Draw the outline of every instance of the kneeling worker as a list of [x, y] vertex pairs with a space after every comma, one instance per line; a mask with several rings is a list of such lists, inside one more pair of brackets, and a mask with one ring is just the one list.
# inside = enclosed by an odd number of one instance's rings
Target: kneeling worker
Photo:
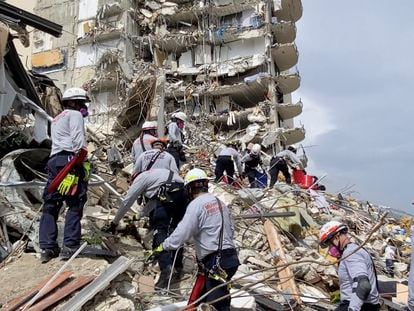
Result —
[[323, 246], [329, 246], [328, 253], [332, 256], [341, 260], [339, 264], [338, 273], [340, 288], [340, 305], [334, 310], [339, 311], [364, 311], [379, 310], [380, 306], [379, 301], [379, 295], [377, 283], [377, 277], [374, 264], [370, 254], [363, 248], [352, 242], [348, 233], [348, 227], [344, 224], [337, 221], [330, 221], [321, 228], [320, 235], [320, 244]]
[[[147, 203], [141, 215], [149, 216], [150, 226], [154, 230], [153, 243], [153, 248], [163, 242], [174, 229], [183, 217], [187, 204], [187, 198], [184, 189], [183, 179], [175, 172], [168, 169], [160, 168], [155, 168], [141, 173], [136, 178], [128, 191], [123, 203], [112, 222], [104, 227], [102, 231], [112, 232], [114, 233], [120, 221], [140, 195], [144, 193]], [[182, 252], [178, 253], [175, 267], [172, 267], [175, 252], [163, 251], [158, 254], [157, 258], [161, 273], [160, 277], [156, 285], [159, 288], [166, 288], [168, 284], [168, 280], [172, 269], [175, 268], [178, 275], [182, 268]]]
[[[197, 258], [203, 273], [207, 276], [205, 281], [203, 294], [207, 292], [219, 285], [224, 281], [229, 281], [235, 273], [240, 263], [239, 262], [233, 239], [233, 225], [230, 212], [227, 206], [216, 197], [208, 192], [208, 178], [206, 174], [203, 170], [195, 168], [189, 171], [185, 177], [185, 185], [187, 193], [192, 200], [188, 206], [184, 217], [172, 234], [160, 245], [153, 252], [177, 249], [191, 238], [194, 238]], [[208, 303], [227, 295], [229, 292], [227, 286], [223, 286], [213, 291], [206, 297], [205, 302]], [[225, 298], [212, 304], [219, 311], [225, 311], [230, 310], [230, 297]]]
[[226, 144], [226, 148], [222, 149], [218, 157], [216, 162], [215, 173], [215, 181], [218, 182], [222, 179], [225, 171], [227, 175], [228, 184], [232, 185], [234, 181], [234, 175], [235, 171], [234, 166], [235, 163], [240, 177], [243, 173], [243, 171], [240, 154], [237, 149], [237, 142], [230, 142]]

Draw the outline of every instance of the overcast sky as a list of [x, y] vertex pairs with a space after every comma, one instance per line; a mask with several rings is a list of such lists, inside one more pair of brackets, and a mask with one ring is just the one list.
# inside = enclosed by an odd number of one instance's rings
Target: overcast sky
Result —
[[303, 145], [318, 145], [308, 148], [307, 152], [311, 159], [308, 172], [328, 175], [324, 180], [329, 192], [337, 192], [340, 188], [354, 184], [351, 190], [359, 191], [352, 196], [410, 212], [414, 211], [411, 203], [414, 199], [413, 179], [414, 141], [413, 137], [414, 123], [414, 107], [411, 92], [414, 88], [414, 2], [410, 0], [362, 0], [340, 1], [318, 0], [302, 0], [304, 9], [303, 16], [297, 24], [298, 31], [296, 41], [299, 51], [299, 62], [298, 67], [302, 80], [300, 89], [293, 94], [295, 99], [303, 98], [304, 111], [294, 122], [304, 124], [307, 131], [307, 137]]

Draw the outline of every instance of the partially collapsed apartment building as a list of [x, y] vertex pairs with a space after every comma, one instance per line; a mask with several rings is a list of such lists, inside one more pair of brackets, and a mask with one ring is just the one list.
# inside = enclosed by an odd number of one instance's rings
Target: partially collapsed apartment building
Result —
[[294, 144], [304, 139], [305, 131], [303, 127], [295, 127], [292, 119], [302, 113], [302, 102], [293, 103], [291, 94], [300, 86], [300, 77], [296, 67], [299, 53], [294, 42], [296, 35], [295, 22], [302, 16], [302, 5], [300, 0], [275, 0], [271, 1], [247, 0], [202, 0], [198, 1], [178, 0], [111, 0], [38, 0], [34, 13], [63, 25], [64, 33], [58, 40], [45, 33], [34, 31], [32, 66], [33, 70], [50, 76], [62, 90], [71, 86], [85, 87], [91, 92], [93, 99], [90, 109], [94, 116], [117, 115], [116, 128], [137, 128], [145, 117], [157, 118], [157, 111], [168, 113], [180, 108], [193, 117], [207, 116], [217, 132], [233, 130], [246, 130], [240, 139], [245, 142], [260, 142], [264, 147]]

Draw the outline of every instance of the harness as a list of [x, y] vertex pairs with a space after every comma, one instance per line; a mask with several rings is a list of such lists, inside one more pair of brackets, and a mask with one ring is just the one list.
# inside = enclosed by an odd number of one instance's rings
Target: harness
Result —
[[147, 151], [144, 144], [143, 140], [143, 136], [145, 135], [141, 135], [140, 139], [141, 147], [143, 151], [143, 152]]
[[160, 152], [155, 153], [150, 160], [150, 161], [144, 171], [150, 170], [156, 161], [157, 159], [163, 151], [158, 151]]
[[174, 202], [171, 196], [172, 193], [177, 192], [183, 189], [183, 184], [179, 182], [174, 182], [172, 181], [174, 173], [174, 172], [170, 170], [168, 178], [159, 188], [159, 189], [155, 197], [162, 203], [174, 203]]
[[199, 266], [200, 268], [208, 277], [213, 279], [224, 283], [227, 282], [227, 278], [228, 276], [226, 272], [221, 266], [220, 264], [222, 255], [222, 251], [224, 236], [224, 219], [222, 207], [220, 200], [216, 198], [219, 208], [221, 217], [221, 226], [220, 230], [219, 237], [218, 249], [217, 249], [215, 257], [215, 261], [211, 269], [206, 268], [204, 264], [200, 261], [199, 262]]

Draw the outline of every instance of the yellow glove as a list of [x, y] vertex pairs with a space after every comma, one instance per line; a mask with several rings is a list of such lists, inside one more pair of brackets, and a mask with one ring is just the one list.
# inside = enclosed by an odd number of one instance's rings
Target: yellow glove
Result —
[[79, 178], [76, 175], [72, 174], [67, 174], [66, 176], [59, 185], [57, 191], [62, 195], [66, 195], [69, 193], [73, 186], [77, 185], [78, 183]]
[[163, 251], [164, 251], [162, 243], [161, 244], [151, 251], [145, 260], [145, 263], [147, 263], [153, 260], [154, 256], [155, 256]]
[[83, 167], [85, 174], [84, 181], [88, 181], [90, 177], [91, 171], [91, 163], [89, 161], [85, 161], [84, 163], [83, 161]]

